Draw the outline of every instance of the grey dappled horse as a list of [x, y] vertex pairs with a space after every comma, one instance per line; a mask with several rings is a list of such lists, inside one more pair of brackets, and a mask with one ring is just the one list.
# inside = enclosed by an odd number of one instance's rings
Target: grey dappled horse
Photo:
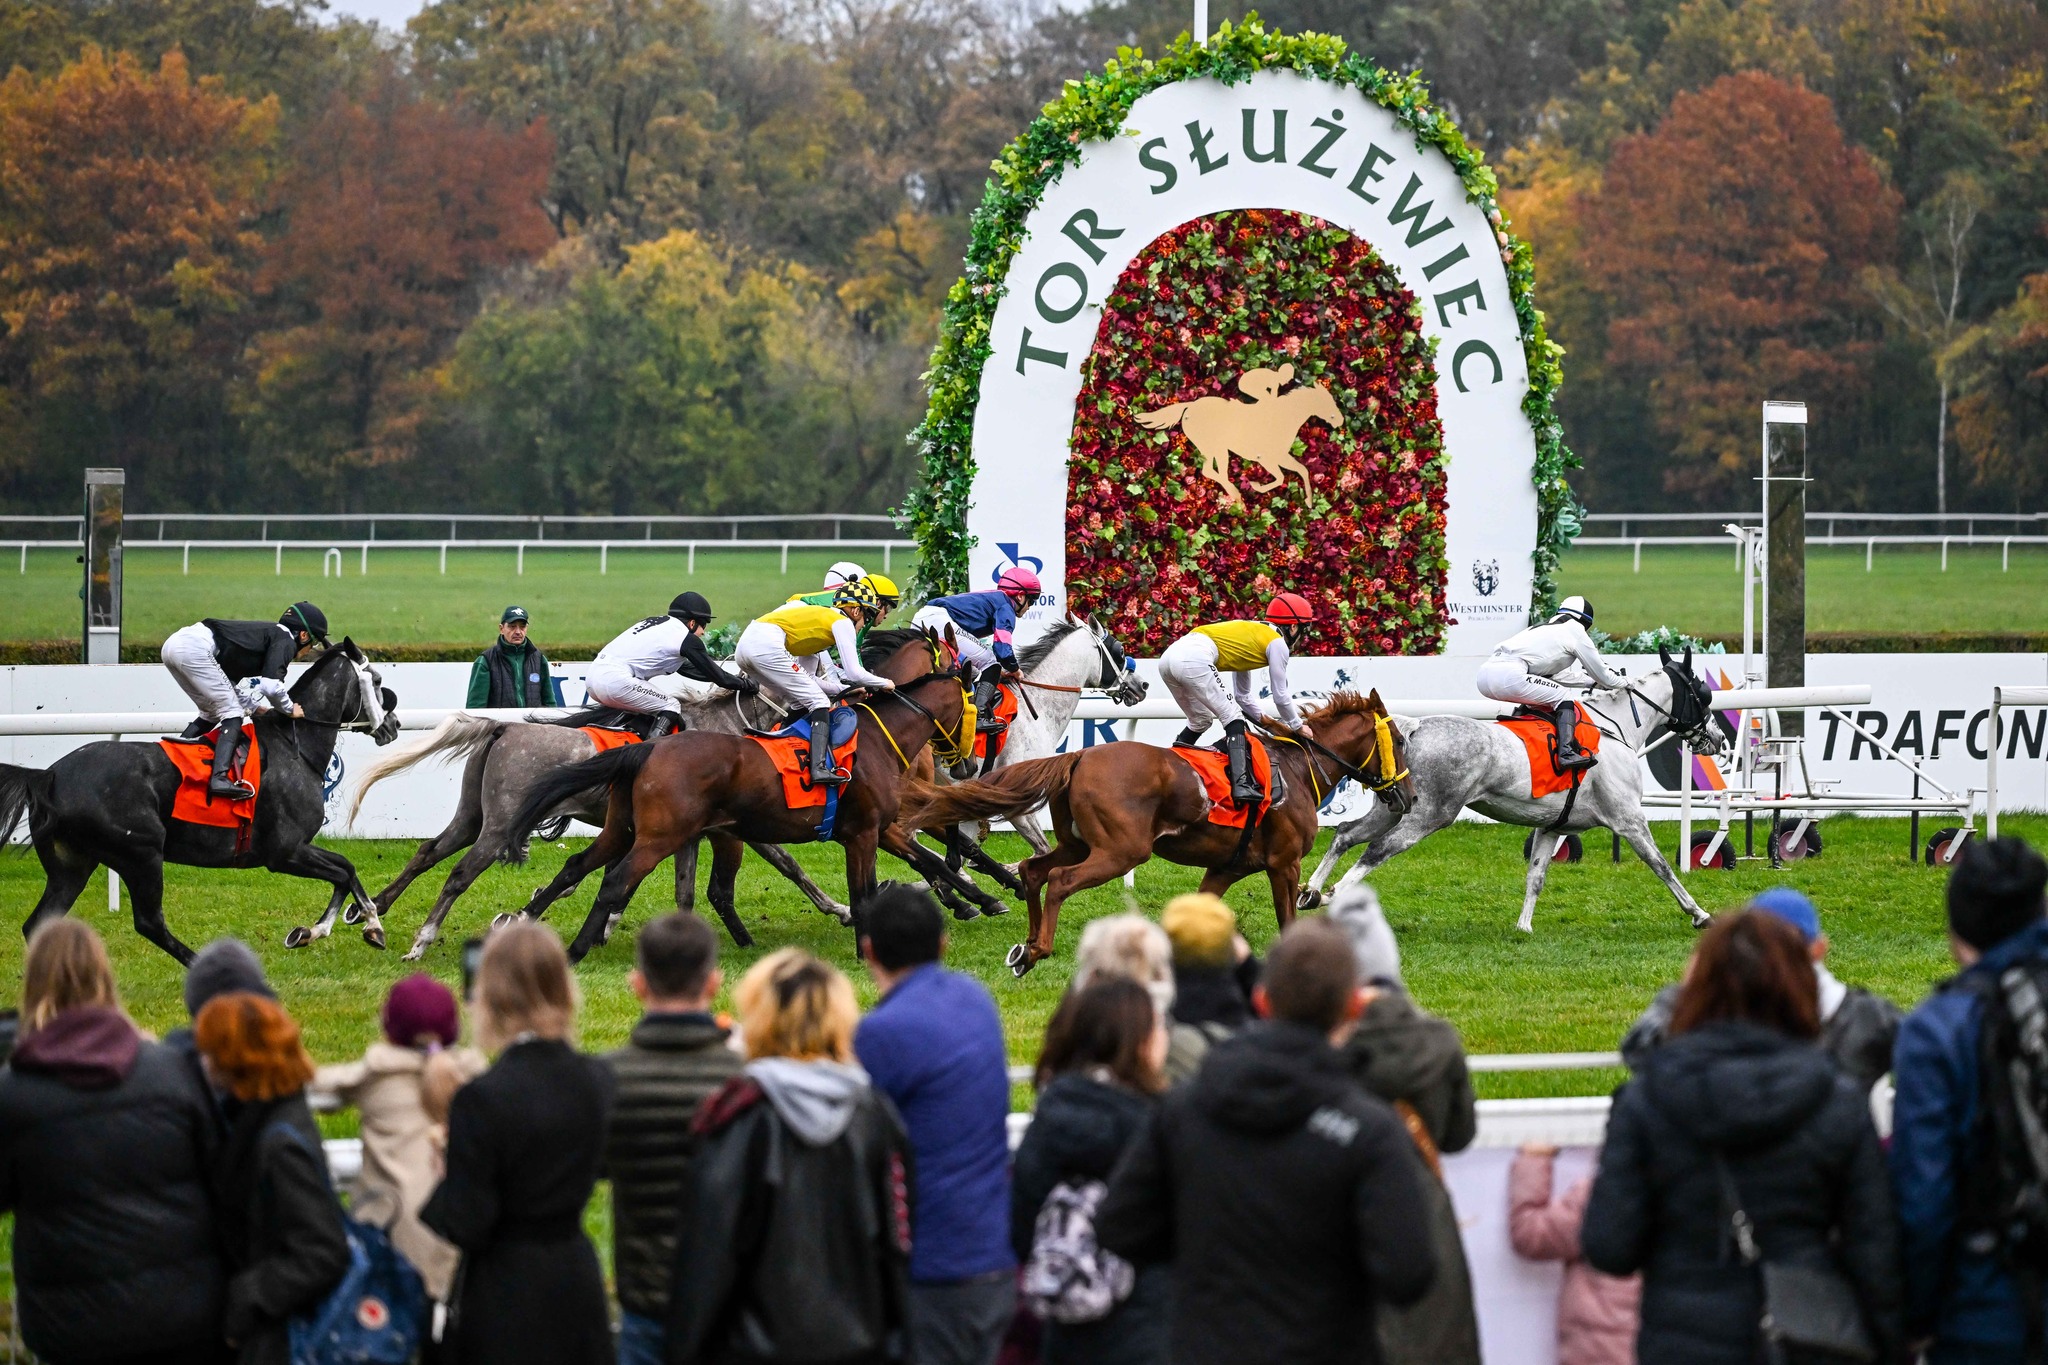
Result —
[[[1603, 826], [1617, 833], [1661, 879], [1698, 927], [1709, 920], [1663, 858], [1650, 834], [1643, 808], [1639, 756], [1644, 748], [1666, 730], [1675, 731], [1699, 753], [1720, 753], [1725, 737], [1711, 711], [1711, 689], [1692, 672], [1690, 648], [1679, 662], [1660, 649], [1661, 669], [1622, 688], [1591, 690], [1577, 705], [1604, 735], [1599, 764], [1586, 773], [1569, 818], [1561, 821], [1568, 800], [1564, 793], [1532, 799], [1530, 757], [1521, 737], [1499, 723], [1457, 716], [1398, 718], [1416, 791], [1415, 805], [1402, 814], [1379, 802], [1364, 816], [1340, 828], [1300, 898], [1301, 909], [1320, 905], [1324, 886], [1346, 852], [1364, 843], [1369, 848], [1339, 885], [1359, 881], [1389, 859], [1452, 823], [1466, 806], [1500, 822], [1564, 835]], [[1532, 932], [1534, 907], [1546, 876], [1555, 839], [1532, 838], [1519, 929]]]
[[[596, 744], [574, 725], [509, 721], [456, 713], [420, 742], [380, 758], [366, 767], [352, 797], [346, 823], [353, 825], [368, 790], [377, 782], [427, 760], [465, 759], [458, 809], [442, 832], [423, 842], [399, 874], [374, 898], [377, 911], [385, 914], [416, 878], [464, 848], [469, 850], [450, 874], [404, 958], [417, 961], [436, 940], [454, 903], [496, 859], [497, 851], [512, 845], [523, 853], [529, 831], [513, 831], [508, 827], [535, 780], [566, 765], [594, 757]], [[733, 693], [723, 691], [708, 701], [675, 703], [688, 728], [740, 735], [746, 723]], [[794, 883], [817, 909], [849, 924], [851, 912], [813, 883], [786, 851], [774, 845], [753, 844], [754, 851]], [[603, 826], [609, 788], [595, 787], [553, 808], [548, 819], [572, 818]], [[676, 902], [681, 910], [694, 907], [696, 845], [676, 857]]]

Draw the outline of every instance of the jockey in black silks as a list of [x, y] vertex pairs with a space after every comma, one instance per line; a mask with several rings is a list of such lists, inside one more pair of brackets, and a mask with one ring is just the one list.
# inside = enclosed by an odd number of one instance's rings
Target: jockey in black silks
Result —
[[266, 703], [287, 715], [301, 715], [284, 682], [287, 666], [314, 643], [328, 644], [328, 622], [322, 611], [308, 601], [291, 606], [277, 622], [207, 618], [174, 632], [163, 644], [160, 659], [202, 714], [184, 730], [184, 738], [194, 741], [223, 726], [222, 740], [216, 742], [209, 794], [231, 800], [246, 800], [255, 794], [247, 783], [231, 780], [229, 774], [240, 746], [241, 724], [255, 704]]

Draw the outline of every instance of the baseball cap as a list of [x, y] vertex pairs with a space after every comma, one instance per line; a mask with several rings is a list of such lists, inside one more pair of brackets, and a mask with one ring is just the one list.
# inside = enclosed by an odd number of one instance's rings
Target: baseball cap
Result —
[[1807, 896], [1793, 888], [1780, 886], [1764, 891], [1752, 899], [1749, 908], [1770, 913], [1798, 930], [1805, 941], [1811, 944], [1821, 935], [1821, 928], [1817, 909]]
[[501, 616], [501, 624], [509, 624], [515, 622], [529, 622], [529, 615], [524, 607], [513, 605], [505, 608]]

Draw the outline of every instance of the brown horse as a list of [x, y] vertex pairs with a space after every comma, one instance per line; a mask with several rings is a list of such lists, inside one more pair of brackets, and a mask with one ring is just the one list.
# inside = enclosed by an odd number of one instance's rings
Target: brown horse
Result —
[[1362, 782], [1397, 810], [1407, 810], [1415, 797], [1400, 738], [1375, 690], [1369, 697], [1340, 691], [1308, 718], [1316, 739], [1306, 744], [1278, 735], [1269, 745], [1279, 798], [1251, 832], [1209, 822], [1210, 801], [1192, 764], [1169, 749], [1141, 743], [1113, 743], [1016, 765], [988, 779], [945, 788], [919, 787], [905, 799], [899, 818], [905, 826], [951, 825], [1049, 802], [1057, 843], [1020, 865], [1030, 917], [1028, 939], [1012, 949], [1007, 962], [1018, 977], [1052, 952], [1059, 910], [1069, 896], [1123, 875], [1156, 854], [1176, 863], [1206, 869], [1201, 890], [1219, 894], [1255, 871], [1266, 871], [1279, 925], [1293, 922], [1301, 862], [1316, 838], [1318, 808], [1344, 776]]
[[[764, 747], [747, 737], [687, 730], [650, 744], [626, 746], [558, 770], [536, 782], [510, 828], [529, 830], [563, 797], [593, 787], [610, 786], [604, 829], [520, 912], [536, 919], [599, 865], [607, 869], [594, 903], [568, 954], [577, 962], [606, 937], [643, 879], [665, 859], [707, 836], [714, 850], [708, 897], [738, 944], [751, 943], [734, 907], [734, 884], [746, 842], [787, 843], [814, 841], [823, 808], [790, 809], [780, 776]], [[898, 685], [859, 704], [858, 743], [850, 781], [842, 788], [832, 838], [845, 846], [849, 899], [856, 912], [876, 885], [876, 848], [885, 848], [934, 881], [944, 879], [998, 913], [1006, 907], [946, 869], [944, 861], [895, 825], [901, 783], [908, 765], [936, 735], [953, 748], [973, 737], [960, 730], [967, 696], [952, 643], [924, 630], [875, 630], [864, 643], [863, 656], [887, 655], [872, 669]]]

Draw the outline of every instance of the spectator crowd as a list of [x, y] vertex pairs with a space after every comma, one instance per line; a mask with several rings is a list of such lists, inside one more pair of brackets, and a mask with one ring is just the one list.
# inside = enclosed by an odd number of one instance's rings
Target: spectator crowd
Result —
[[[1254, 959], [1223, 902], [1205, 894], [1089, 924], [1038, 1054], [1035, 1112], [1013, 1152], [1006, 1039], [989, 991], [946, 966], [945, 918], [924, 891], [887, 886], [863, 908], [858, 954], [880, 997], [863, 1018], [846, 974], [796, 947], [761, 957], [733, 987], [734, 1020], [713, 1010], [723, 987], [714, 932], [694, 915], [665, 914], [640, 929], [629, 983], [644, 1009], [624, 1046], [599, 1057], [576, 1048], [577, 982], [552, 930], [518, 920], [487, 938], [464, 1002], [428, 976], [401, 979], [382, 1005], [380, 1038], [355, 1062], [316, 1068], [253, 952], [228, 938], [199, 953], [184, 983], [190, 1025], [152, 1040], [124, 1014], [104, 944], [82, 920], [52, 920], [29, 941], [13, 1054], [0, 1078], [0, 1210], [11, 1211], [19, 1333], [45, 1363], [349, 1360], [351, 1333], [380, 1333], [429, 1362], [797, 1362], [1475, 1364], [1482, 1354], [1473, 1283], [1442, 1161], [1475, 1141], [1476, 1104], [1459, 1035], [1407, 992], [1398, 943], [1370, 887], [1358, 884]], [[1595, 1170], [1560, 1187], [1554, 1147], [1524, 1147], [1512, 1166], [1506, 1224], [1518, 1254], [1564, 1264], [1556, 1352], [1565, 1365], [1858, 1361], [2001, 1365], [2042, 1359], [2048, 1265], [2048, 863], [2022, 841], [1969, 844], [1946, 888], [1950, 946], [1960, 971], [1909, 1015], [1833, 977], [1817, 908], [1784, 887], [1716, 920], [1625, 1040], [1630, 1079], [1616, 1094]], [[360, 1113], [361, 1172], [338, 1194], [324, 1159], [314, 1100]], [[612, 1287], [584, 1225], [598, 1181], [611, 1182]], [[1890, 1137], [1875, 1123], [1890, 1075]]]

